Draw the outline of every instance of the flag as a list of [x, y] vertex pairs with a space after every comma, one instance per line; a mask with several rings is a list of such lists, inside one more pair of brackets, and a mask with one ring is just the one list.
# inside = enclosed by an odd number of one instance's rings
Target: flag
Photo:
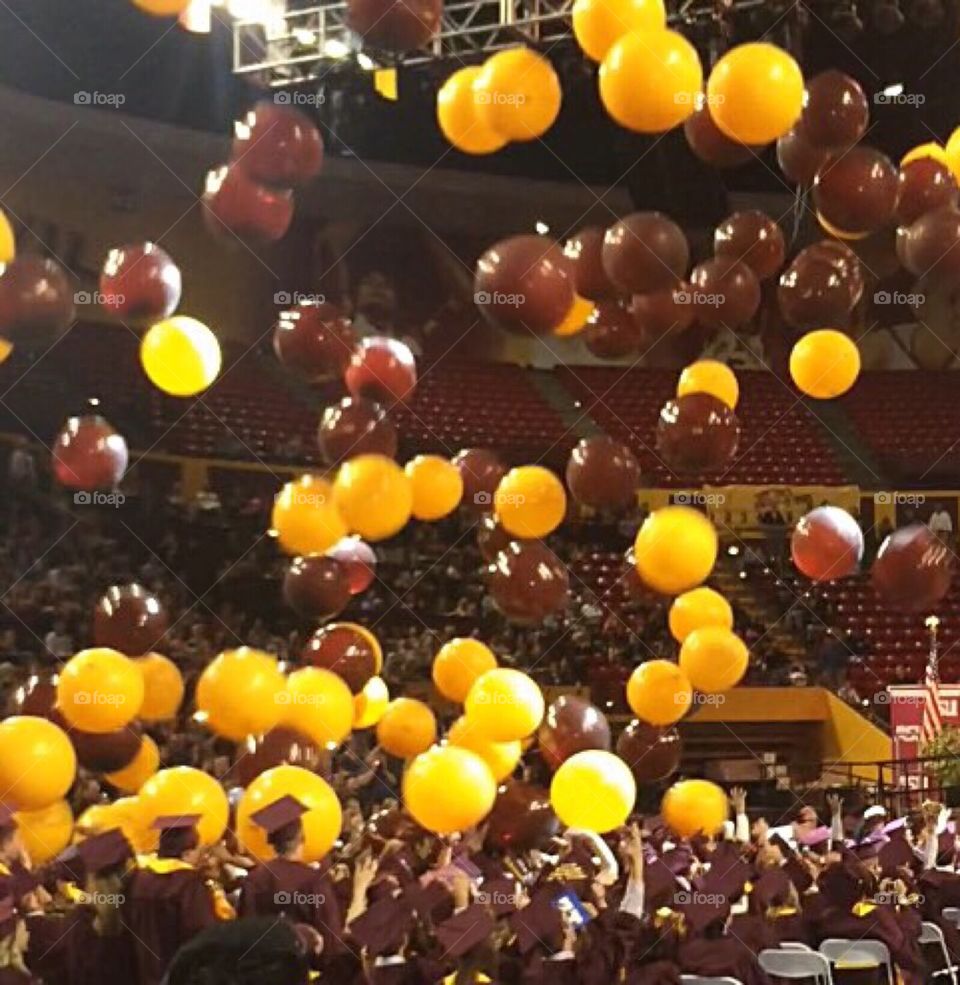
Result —
[[936, 657], [932, 655], [927, 665], [924, 682], [924, 703], [921, 727], [921, 747], [928, 744], [939, 736], [943, 729], [943, 723], [940, 707], [939, 677]]

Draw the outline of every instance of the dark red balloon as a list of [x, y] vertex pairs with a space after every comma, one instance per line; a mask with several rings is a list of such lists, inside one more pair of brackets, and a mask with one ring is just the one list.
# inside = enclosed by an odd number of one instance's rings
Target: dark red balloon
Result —
[[681, 228], [667, 216], [659, 212], [636, 212], [625, 217], [606, 230], [602, 251], [602, 263], [608, 277], [620, 291], [630, 294], [643, 294], [671, 287], [687, 273], [690, 256], [689, 244]]
[[845, 325], [854, 306], [849, 283], [826, 258], [814, 256], [802, 257], [798, 256], [782, 275], [779, 282], [777, 296], [780, 312], [787, 323], [800, 331]]
[[469, 448], [462, 450], [455, 455], [452, 461], [459, 471], [464, 484], [464, 489], [461, 505], [468, 510], [478, 514], [492, 511], [494, 492], [508, 470], [493, 451], [485, 449]]
[[709, 113], [706, 102], [684, 121], [684, 133], [689, 147], [698, 158], [706, 163], [719, 168], [733, 167], [741, 165], [756, 157], [762, 149], [740, 144], [731, 140], [719, 130]]
[[232, 153], [233, 162], [254, 180], [267, 185], [285, 188], [297, 187], [316, 177], [320, 172], [323, 162], [323, 142], [318, 128], [305, 114], [281, 101], [290, 99], [290, 92], [277, 90], [273, 100], [262, 100], [256, 103], [237, 126]]
[[392, 459], [396, 456], [398, 445], [397, 431], [386, 412], [380, 405], [365, 399], [347, 397], [325, 409], [318, 428], [318, 440], [320, 451], [327, 462], [333, 466], [359, 454], [380, 454]]
[[812, 185], [817, 174], [832, 154], [829, 148], [811, 144], [799, 129], [795, 128], [777, 140], [777, 159], [784, 176], [793, 183], [806, 187]]
[[334, 624], [315, 631], [305, 643], [301, 652], [301, 659], [314, 666], [332, 671], [342, 678], [354, 694], [360, 693], [365, 685], [377, 672], [377, 657], [367, 638], [348, 625]]
[[299, 304], [280, 313], [274, 332], [273, 343], [275, 354], [286, 367], [314, 383], [342, 376], [349, 364], [356, 348], [356, 338], [350, 321], [334, 305], [318, 302]]
[[[863, 267], [859, 257], [852, 247], [836, 240], [825, 239], [812, 244], [799, 252], [793, 263], [810, 258], [827, 261], [849, 287], [852, 307], [860, 301], [864, 287], [864, 278]], [[862, 240], [858, 241], [858, 245], [868, 242], [870, 236]]]
[[901, 168], [899, 174], [899, 199], [895, 216], [897, 222], [903, 225], [909, 225], [925, 213], [944, 206], [956, 206], [960, 192], [952, 172], [943, 164], [930, 157], [913, 160]]
[[347, 536], [336, 543], [327, 553], [338, 561], [343, 569], [351, 595], [355, 595], [363, 592], [370, 586], [376, 575], [377, 556], [373, 549], [357, 536]]
[[869, 124], [869, 105], [863, 89], [855, 79], [839, 71], [830, 69], [816, 75], [806, 82], [806, 102], [798, 127], [807, 141], [814, 145], [833, 148], [851, 146], [862, 138]]
[[936, 607], [949, 591], [953, 568], [953, 554], [924, 524], [913, 524], [893, 532], [883, 541], [871, 571], [872, 586], [884, 603], [902, 611], [919, 613], [928, 612]]
[[681, 281], [678, 285], [658, 291], [644, 294], [634, 294], [631, 300], [630, 310], [641, 332], [642, 346], [648, 348], [670, 333], [683, 331], [692, 325], [696, 315], [693, 303], [693, 291], [690, 284]]
[[550, 840], [559, 833], [560, 825], [551, 805], [550, 792], [546, 789], [519, 781], [511, 781], [501, 791], [486, 821], [487, 829], [485, 844], [488, 849], [524, 851], [536, 848], [545, 849]]
[[680, 766], [683, 746], [676, 728], [659, 728], [635, 719], [624, 730], [618, 738], [616, 749], [618, 755], [630, 768], [638, 784], [642, 785], [659, 782], [672, 776]]
[[163, 649], [160, 645], [168, 626], [168, 618], [165, 610], [157, 597], [138, 584], [112, 585], [98, 602], [94, 610], [93, 637], [95, 646], [113, 648], [129, 656], [138, 656]]
[[417, 369], [415, 357], [409, 346], [398, 340], [384, 336], [371, 336], [362, 340], [356, 348], [345, 373], [345, 383], [351, 395], [356, 398], [367, 398], [387, 404], [402, 402], [412, 395], [417, 383]]
[[31, 676], [11, 693], [7, 714], [40, 717], [59, 721], [63, 719], [56, 710], [57, 696], [56, 672], [42, 672]]
[[615, 295], [616, 290], [607, 276], [602, 263], [602, 248], [605, 230], [597, 226], [589, 226], [582, 229], [569, 239], [564, 246], [564, 254], [571, 262], [576, 293], [585, 298], [596, 301], [602, 300]]
[[746, 210], [731, 214], [717, 226], [714, 236], [714, 251], [716, 256], [729, 258], [743, 263], [750, 267], [758, 278], [765, 279], [778, 273], [785, 261], [786, 247], [783, 233], [778, 224], [763, 212], [756, 210]]
[[898, 233], [897, 252], [904, 266], [912, 273], [919, 277], [926, 277], [932, 287], [950, 287], [960, 281], [960, 209], [952, 206], [946, 206], [924, 214], [908, 227], [902, 228]]
[[482, 516], [477, 526], [477, 541], [480, 554], [485, 562], [492, 563], [500, 552], [508, 547], [510, 543], [516, 539], [501, 527], [496, 518], [491, 512]]
[[864, 547], [863, 535], [857, 522], [845, 509], [828, 505], [815, 508], [798, 521], [791, 537], [791, 554], [795, 565], [803, 574], [815, 581], [828, 581], [844, 577], [856, 571], [862, 558]]
[[55, 438], [52, 449], [52, 466], [55, 478], [60, 484], [69, 488], [90, 491], [106, 488], [114, 488], [122, 479], [127, 467], [129, 456], [127, 445], [123, 437], [102, 417], [90, 415], [70, 418]]
[[600, 302], [589, 317], [583, 336], [586, 347], [593, 355], [603, 359], [614, 359], [626, 357], [636, 352], [641, 340], [641, 334], [635, 320], [627, 310], [618, 302]]
[[549, 547], [538, 541], [512, 541], [487, 568], [487, 579], [490, 592], [500, 611], [511, 621], [532, 625], [540, 623], [548, 616], [562, 610], [569, 602], [569, 576], [565, 566]]
[[611, 733], [608, 721], [601, 711], [584, 699], [571, 695], [563, 695], [548, 706], [537, 736], [541, 754], [551, 769], [556, 770], [567, 759], [579, 752], [591, 749], [609, 751], [611, 746]]
[[635, 505], [641, 478], [640, 464], [633, 452], [624, 444], [606, 436], [601, 435], [581, 440], [572, 451], [566, 467], [566, 481], [573, 499], [583, 505], [602, 511], [623, 511]]
[[728, 465], [736, 454], [740, 435], [740, 426], [736, 414], [722, 401], [708, 393], [694, 393], [669, 400], [661, 410], [657, 430], [657, 451], [667, 466], [681, 473], [697, 474], [717, 471]]
[[210, 231], [228, 242], [237, 239], [254, 244], [262, 244], [274, 242], [282, 238], [288, 230], [293, 217], [294, 201], [290, 191], [272, 189], [251, 179], [242, 169], [229, 164], [208, 173], [202, 200], [202, 211], [204, 222]]
[[410, 51], [424, 45], [439, 32], [443, 7], [442, 0], [347, 0], [347, 21], [350, 28], [361, 36], [368, 45], [388, 51], [401, 52]]
[[165, 250], [151, 242], [116, 247], [110, 251], [101, 271], [99, 284], [100, 296], [98, 300], [102, 308], [124, 320], [135, 323], [151, 324], [173, 314], [180, 302], [182, 286], [180, 270]]
[[858, 145], [831, 157], [818, 172], [813, 185], [813, 202], [818, 213], [833, 227], [845, 233], [873, 232], [892, 220], [897, 206], [899, 191], [899, 175], [896, 167], [887, 155], [869, 146]]
[[80, 765], [94, 773], [110, 773], [122, 769], [130, 764], [139, 752], [143, 741], [140, 727], [135, 722], [112, 732], [95, 734], [68, 728], [67, 733], [73, 745]]
[[757, 312], [761, 299], [760, 285], [756, 275], [747, 264], [728, 257], [713, 257], [696, 266], [691, 273], [690, 280], [696, 321], [709, 328], [736, 328], [749, 322]]
[[286, 602], [303, 617], [313, 620], [322, 621], [332, 618], [342, 612], [350, 600], [351, 594], [346, 574], [337, 559], [324, 555], [315, 554], [293, 558], [284, 577], [283, 592]]
[[575, 299], [575, 281], [573, 264], [557, 244], [543, 237], [534, 235], [518, 235], [494, 244], [477, 261], [474, 280], [474, 300], [481, 313], [491, 322], [510, 331], [540, 335], [549, 333], [561, 323], [570, 311]]
[[321, 773], [326, 760], [323, 750], [311, 740], [294, 730], [284, 727], [277, 727], [261, 736], [249, 738], [237, 747], [235, 761], [230, 771], [240, 785], [246, 786], [267, 770], [283, 764], [301, 767], [315, 773]]
[[0, 333], [19, 347], [51, 343], [71, 326], [76, 317], [73, 289], [65, 272], [56, 261], [31, 254], [21, 254], [9, 263], [0, 277]]

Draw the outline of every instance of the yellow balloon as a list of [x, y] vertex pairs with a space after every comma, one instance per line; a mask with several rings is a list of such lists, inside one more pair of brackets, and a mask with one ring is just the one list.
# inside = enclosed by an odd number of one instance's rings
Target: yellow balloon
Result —
[[539, 138], [553, 125], [559, 113], [562, 99], [561, 83], [548, 59], [526, 47], [516, 47], [499, 52], [487, 59], [473, 83], [474, 94], [479, 120], [490, 130], [507, 139], [519, 141], [529, 141]]
[[55, 857], [69, 845], [73, 831], [74, 819], [69, 803], [65, 800], [59, 800], [39, 810], [16, 812], [15, 817], [17, 829], [33, 866], [43, 864]]
[[487, 671], [496, 668], [497, 662], [495, 655], [488, 647], [479, 641], [468, 637], [461, 637], [450, 640], [441, 648], [433, 662], [432, 679], [437, 689], [443, 697], [452, 702], [463, 703], [476, 679]]
[[196, 827], [201, 845], [210, 846], [219, 841], [227, 827], [229, 812], [229, 805], [225, 791], [217, 779], [195, 768], [180, 766], [161, 770], [145, 782], [136, 799], [142, 810], [142, 816], [149, 826], [159, 817], [201, 815]]
[[212, 331], [200, 321], [186, 316], [174, 316], [153, 325], [142, 338], [140, 353], [141, 363], [147, 376], [158, 389], [172, 396], [187, 397], [204, 391], [213, 383], [220, 371], [222, 358], [219, 341]]
[[846, 231], [839, 228], [830, 223], [819, 211], [816, 211], [816, 218], [821, 226], [829, 235], [841, 240], [852, 241], [862, 240], [872, 234], [868, 231], [864, 232]]
[[945, 152], [947, 163], [958, 182], [960, 182], [960, 126], [952, 132], [945, 145]]
[[623, 825], [633, 809], [636, 798], [636, 783], [630, 768], [617, 756], [609, 752], [594, 749], [577, 753], [563, 762], [554, 775], [551, 785], [551, 805], [563, 825], [603, 834]]
[[435, 746], [412, 760], [404, 773], [402, 787], [404, 805], [416, 822], [429, 831], [440, 835], [463, 831], [479, 824], [492, 809], [497, 793], [496, 781], [484, 760], [469, 750], [453, 745]]
[[572, 12], [573, 32], [578, 43], [587, 56], [597, 62], [601, 62], [612, 45], [625, 34], [636, 31], [641, 32], [659, 31], [666, 28], [666, 13], [663, 0], [576, 0]]
[[391, 755], [406, 759], [411, 758], [424, 752], [435, 743], [437, 736], [437, 722], [432, 710], [423, 702], [415, 699], [400, 697], [391, 702], [377, 724], [376, 729], [377, 744]]
[[159, 841], [159, 832], [151, 827], [154, 818], [145, 816], [143, 804], [135, 795], [116, 799], [109, 807], [108, 823], [100, 830], [105, 831], [118, 826], [136, 852], [141, 854], [156, 851]]
[[190, 5], [193, 0], [132, 0], [133, 4], [138, 8], [143, 11], [154, 16], [176, 16], [185, 11]]
[[945, 147], [935, 142], [926, 142], [912, 148], [902, 157], [899, 165], [901, 169], [913, 161], [925, 158], [931, 158], [949, 168], [950, 168], [950, 161]]
[[321, 777], [304, 768], [291, 765], [281, 765], [265, 771], [251, 782], [244, 793], [237, 808], [237, 834], [242, 846], [261, 860], [273, 859], [276, 853], [269, 844], [263, 829], [251, 820], [252, 815], [285, 796], [293, 796], [308, 809], [301, 817], [304, 837], [303, 860], [308, 863], [317, 862], [324, 858], [333, 846], [340, 834], [342, 825], [341, 805], [332, 787]]
[[620, 37], [608, 50], [601, 64], [599, 75], [600, 98], [608, 114], [623, 127], [640, 133], [663, 133], [680, 124], [694, 112], [703, 82], [702, 66], [697, 51], [680, 33], [670, 30], [654, 31], [633, 31]]
[[57, 707], [70, 726], [81, 730], [94, 733], [111, 732], [126, 726], [138, 715], [144, 699], [144, 678], [137, 664], [116, 650], [105, 648], [92, 648], [80, 652], [70, 659], [60, 673], [57, 686]]
[[341, 466], [333, 486], [334, 500], [350, 532], [358, 534], [368, 541], [379, 541], [393, 536], [403, 529], [411, 515], [413, 504], [413, 491], [407, 475], [394, 461], [382, 455], [367, 454], [354, 457]]
[[176, 664], [161, 654], [149, 653], [141, 657], [135, 658], [134, 662], [140, 670], [144, 681], [144, 698], [139, 713], [141, 720], [149, 722], [159, 722], [171, 720], [176, 716], [184, 696], [184, 685], [182, 676]]
[[700, 360], [685, 367], [681, 373], [676, 396], [681, 397], [695, 393], [707, 393], [720, 400], [732, 409], [736, 408], [739, 398], [739, 386], [736, 376], [730, 367], [716, 360], [707, 359]]
[[571, 337], [577, 335], [585, 329], [591, 316], [595, 310], [594, 302], [575, 294], [573, 303], [568, 313], [561, 322], [552, 330], [552, 334], [557, 337]]
[[373, 677], [368, 680], [360, 694], [354, 696], [354, 729], [363, 729], [375, 726], [386, 710], [390, 701], [389, 691], [385, 682], [379, 677]]
[[724, 135], [737, 142], [750, 145], [763, 145], [784, 136], [800, 118], [804, 104], [804, 80], [800, 66], [788, 52], [777, 46], [766, 42], [751, 42], [731, 48], [716, 63], [707, 82], [707, 102], [711, 118]]
[[796, 386], [806, 395], [818, 399], [832, 399], [848, 391], [855, 383], [860, 371], [860, 356], [855, 342], [842, 332], [828, 329], [811, 331], [799, 339], [792, 349], [789, 361], [789, 372]]
[[139, 751], [132, 761], [122, 769], [105, 775], [107, 781], [123, 793], [136, 794], [147, 780], [159, 770], [159, 751], [153, 739], [149, 735], [144, 735]]
[[463, 715], [450, 728], [447, 735], [447, 740], [450, 744], [467, 749], [480, 757], [489, 767], [494, 778], [498, 783], [507, 779], [515, 771], [523, 752], [523, 746], [520, 740], [505, 742], [493, 742], [478, 734]]
[[668, 660], [654, 659], [643, 663], [634, 669], [627, 683], [627, 701], [634, 714], [643, 721], [655, 726], [667, 726], [676, 723], [687, 713], [693, 701], [693, 688], [684, 671], [676, 664]]
[[286, 680], [275, 657], [265, 652], [247, 647], [224, 651], [208, 664], [197, 681], [196, 694], [197, 710], [205, 716], [205, 724], [218, 736], [240, 742], [248, 735], [265, 733], [278, 724], [285, 710]]
[[438, 92], [437, 103], [437, 120], [442, 133], [455, 148], [469, 154], [480, 155], [493, 153], [503, 148], [508, 142], [484, 123], [478, 115], [474, 83], [481, 70], [481, 66], [469, 66], [454, 72], [444, 83]]
[[0, 365], [2, 365], [12, 353], [14, 348], [13, 344], [7, 339], [1, 336], [0, 337]]
[[497, 519], [504, 530], [517, 537], [527, 539], [544, 537], [558, 527], [564, 519], [567, 503], [566, 495], [562, 482], [553, 472], [540, 466], [530, 465], [511, 469], [500, 482], [495, 493], [494, 502]]
[[280, 547], [289, 555], [323, 554], [347, 534], [347, 528], [336, 504], [332, 485], [318, 476], [306, 474], [293, 481], [286, 483], [275, 498], [270, 525], [276, 531]]
[[15, 257], [16, 252], [15, 243], [15, 235], [11, 224], [4, 212], [0, 211], [0, 265], [5, 265], [10, 263]]
[[694, 688], [705, 694], [720, 694], [736, 686], [742, 679], [748, 669], [749, 651], [743, 640], [729, 629], [719, 626], [705, 626], [692, 632], [682, 644], [678, 662]]
[[467, 719], [477, 734], [491, 741], [504, 742], [522, 739], [531, 734], [539, 727], [545, 711], [544, 701], [540, 688], [532, 678], [517, 670], [506, 668], [496, 668], [481, 675], [470, 688], [465, 701], [465, 711]]
[[300, 732], [321, 746], [337, 745], [345, 739], [352, 730], [354, 715], [354, 700], [349, 688], [339, 676], [322, 668], [306, 667], [289, 674], [286, 691], [277, 696], [283, 704], [283, 716], [280, 723]]
[[717, 626], [728, 630], [732, 629], [734, 620], [732, 608], [724, 597], [712, 589], [705, 587], [699, 587], [677, 597], [672, 604], [668, 616], [669, 627], [674, 639], [681, 643], [695, 630], [708, 626]]
[[725, 793], [720, 787], [710, 781], [693, 779], [676, 782], [666, 792], [661, 803], [661, 814], [667, 826], [680, 837], [689, 838], [699, 834], [714, 836], [722, 829], [728, 813], [728, 801]]
[[713, 569], [718, 549], [718, 540], [715, 528], [708, 518], [693, 508], [684, 506], [667, 506], [655, 511], [647, 517], [637, 533], [634, 548], [636, 570], [642, 581], [651, 588], [661, 593], [674, 595], [690, 590], [704, 581]]
[[463, 482], [458, 468], [445, 458], [433, 455], [419, 455], [407, 463], [404, 470], [412, 489], [412, 515], [419, 520], [430, 521], [438, 520], [449, 515], [459, 506], [463, 493]]

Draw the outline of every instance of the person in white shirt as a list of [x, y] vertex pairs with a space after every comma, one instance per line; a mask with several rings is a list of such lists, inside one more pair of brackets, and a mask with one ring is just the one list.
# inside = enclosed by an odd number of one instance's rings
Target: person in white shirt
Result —
[[945, 508], [943, 503], [937, 503], [929, 518], [927, 525], [931, 532], [935, 534], [939, 539], [945, 542], [951, 541], [953, 536], [953, 524], [952, 519], [949, 513]]

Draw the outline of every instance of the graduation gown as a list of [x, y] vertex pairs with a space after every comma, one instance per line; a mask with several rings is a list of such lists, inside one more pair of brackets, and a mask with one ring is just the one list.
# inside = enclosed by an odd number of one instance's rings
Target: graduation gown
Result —
[[723, 936], [716, 938], [694, 937], [683, 940], [678, 949], [678, 962], [683, 973], [712, 977], [729, 977], [736, 978], [745, 985], [769, 985], [769, 980], [751, 951], [732, 936]]
[[265, 916], [284, 916], [296, 923], [305, 923], [316, 929], [324, 937], [324, 950], [334, 947], [343, 933], [343, 921], [340, 903], [332, 879], [304, 863], [282, 858], [278, 858], [252, 869], [242, 886], [238, 904], [238, 917]]
[[26, 974], [12, 967], [0, 968], [0, 985], [43, 985], [41, 980], [28, 973]]

